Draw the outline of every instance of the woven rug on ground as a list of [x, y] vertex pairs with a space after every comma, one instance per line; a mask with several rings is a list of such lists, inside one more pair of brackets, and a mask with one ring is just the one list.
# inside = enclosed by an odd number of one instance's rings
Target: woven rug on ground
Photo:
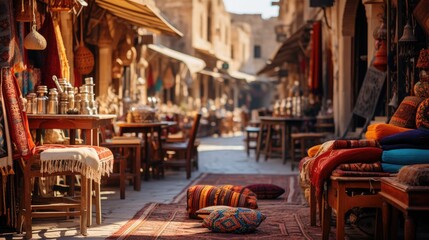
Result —
[[[143, 208], [129, 221], [108, 239], [184, 239], [188, 240], [193, 239], [301, 239], [321, 239], [321, 228], [317, 226], [315, 227], [310, 226], [310, 211], [304, 200], [298, 181], [298, 175], [270, 175], [222, 174], [204, 174], [189, 185], [191, 186], [197, 184], [220, 185], [225, 184], [242, 185], [246, 185], [254, 183], [269, 183], [278, 185], [286, 190], [284, 194], [277, 199], [273, 200], [258, 200], [259, 210], [267, 217], [263, 223], [258, 227], [256, 232], [245, 234], [214, 233], [207, 229], [201, 226], [203, 220], [190, 219], [186, 210], [186, 187], [170, 204], [152, 203], [148, 204]], [[352, 239], [366, 239], [360, 236]], [[336, 236], [332, 232], [331, 237]]]

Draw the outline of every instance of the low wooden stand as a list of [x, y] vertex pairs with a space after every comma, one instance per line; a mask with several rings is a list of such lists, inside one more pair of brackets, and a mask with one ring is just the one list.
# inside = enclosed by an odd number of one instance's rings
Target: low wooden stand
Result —
[[394, 239], [397, 235], [397, 211], [392, 210], [398, 210], [403, 213], [405, 219], [404, 230], [404, 238], [408, 240], [416, 238], [415, 227], [415, 220], [414, 216], [418, 213], [429, 211], [429, 186], [412, 186], [400, 183], [393, 177], [381, 178], [381, 190], [379, 193], [383, 202], [383, 225], [384, 239]]
[[[330, 179], [327, 190], [327, 194], [323, 194], [323, 199], [321, 203], [321, 215], [323, 239], [329, 239], [331, 214], [333, 208], [336, 212], [336, 239], [344, 239], [345, 215], [349, 210], [355, 207], [364, 208], [382, 208], [382, 202], [381, 198], [377, 193], [380, 189], [380, 182], [377, 177], [341, 177], [331, 176]], [[313, 202], [310, 207], [312, 223], [315, 223], [316, 213], [315, 206], [314, 187], [311, 191]], [[362, 194], [358, 191], [363, 190], [370, 190], [371, 194]], [[378, 228], [376, 232], [376, 238], [380, 238]], [[378, 224], [379, 218], [377, 221], [377, 227], [381, 227], [381, 224]]]

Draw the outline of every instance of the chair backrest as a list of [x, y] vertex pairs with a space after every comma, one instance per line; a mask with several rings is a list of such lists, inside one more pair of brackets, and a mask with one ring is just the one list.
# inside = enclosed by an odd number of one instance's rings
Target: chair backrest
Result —
[[193, 124], [189, 135], [188, 143], [186, 152], [188, 159], [192, 154], [192, 152], [197, 134], [201, 118], [201, 113], [197, 113], [194, 118], [193, 120]]

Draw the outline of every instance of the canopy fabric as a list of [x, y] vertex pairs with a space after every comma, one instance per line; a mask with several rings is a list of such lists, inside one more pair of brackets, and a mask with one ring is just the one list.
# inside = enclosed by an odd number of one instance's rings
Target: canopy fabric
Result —
[[262, 75], [260, 74], [268, 73], [283, 65], [283, 63], [288, 62], [293, 62], [297, 60], [297, 53], [304, 50], [307, 45], [309, 41], [309, 31], [312, 25], [309, 23], [307, 23], [302, 26], [288, 38], [281, 45], [276, 52], [270, 63], [266, 64], [262, 69], [257, 72], [257, 75]]
[[203, 70], [199, 71], [199, 73], [210, 76], [214, 78], [222, 78], [224, 77], [223, 74], [220, 73], [207, 70]]
[[186, 65], [192, 75], [198, 72], [199, 72], [205, 68], [206, 64], [203, 60], [174, 50], [161, 45], [149, 44], [148, 49], [177, 60], [182, 62]]
[[182, 37], [184, 35], [182, 33], [170, 24], [159, 14], [146, 4], [143, 3], [142, 0], [95, 0], [96, 4], [110, 13], [115, 16], [125, 20], [135, 25], [140, 26], [159, 33], [163, 33], [176, 36]]
[[247, 82], [252, 82], [257, 80], [256, 76], [248, 74], [243, 72], [237, 71], [228, 71], [228, 73], [232, 78], [237, 79], [245, 80]]

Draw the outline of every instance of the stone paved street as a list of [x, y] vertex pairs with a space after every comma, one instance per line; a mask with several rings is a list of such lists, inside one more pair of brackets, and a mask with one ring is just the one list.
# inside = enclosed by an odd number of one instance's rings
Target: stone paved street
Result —
[[[192, 176], [190, 180], [186, 180], [185, 171], [177, 171], [167, 170], [164, 179], [146, 181], [142, 182], [142, 188], [140, 192], [133, 191], [132, 186], [127, 186], [126, 195], [126, 199], [120, 201], [119, 194], [119, 188], [113, 187], [108, 189], [102, 187], [102, 214], [103, 218], [101, 226], [94, 224], [88, 230], [88, 234], [87, 239], [103, 239], [109, 236], [116, 231], [124, 224], [139, 210], [147, 203], [151, 202], [168, 203], [189, 184], [202, 173], [206, 172], [215, 173], [242, 173], [285, 174], [290, 174], [291, 170], [290, 163], [283, 164], [281, 159], [270, 159], [264, 162], [263, 158], [258, 162], [255, 161], [255, 155], [252, 150], [250, 157], [247, 157], [244, 147], [243, 136], [240, 134], [232, 136], [217, 138], [212, 137], [208, 138], [201, 138], [201, 144], [199, 148], [199, 171], [193, 171]], [[33, 227], [33, 236], [35, 239], [46, 238], [86, 238], [77, 234], [78, 220], [73, 220], [65, 221], [61, 220], [54, 222], [35, 220]]]

